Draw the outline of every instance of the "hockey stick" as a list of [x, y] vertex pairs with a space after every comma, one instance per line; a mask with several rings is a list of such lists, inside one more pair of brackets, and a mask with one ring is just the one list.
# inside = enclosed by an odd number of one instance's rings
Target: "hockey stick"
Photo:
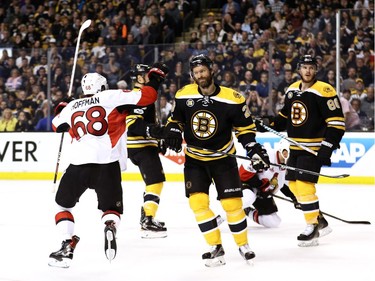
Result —
[[275, 130], [263, 124], [263, 123], [261, 120], [257, 119], [258, 120], [260, 125], [268, 131], [273, 133], [282, 138], [286, 140], [290, 143], [295, 145], [312, 154], [316, 156], [317, 156], [317, 152], [295, 141]]
[[[72, 88], [74, 81], [75, 69], [76, 67], [78, 54], [81, 36], [84, 30], [88, 28], [91, 24], [91, 19], [87, 19], [81, 26], [79, 30], [75, 51], [73, 63], [72, 71], [69, 88], [67, 96], [69, 97], [71, 96]], [[64, 131], [61, 136], [57, 160], [53, 183], [52, 192], [55, 192], [56, 188], [56, 184], [58, 171], [62, 149], [63, 142], [64, 136]]]
[[[330, 214], [326, 213], [322, 211], [319, 211], [324, 215], [330, 217], [343, 222], [350, 224], [368, 224], [366, 225], [372, 224], [368, 221], [351, 221], [339, 218]], [[293, 203], [293, 201], [287, 198], [273, 194], [273, 196], [277, 198], [288, 202]]]
[[[275, 166], [284, 169], [295, 171], [301, 174], [308, 174], [312, 175], [325, 177], [330, 178], [344, 178], [349, 176], [349, 174], [331, 175], [327, 175], [308, 170], [306, 170], [281, 164], [270, 163], [271, 166]], [[238, 155], [215, 150], [188, 145], [188, 147], [195, 149], [209, 151], [207, 152], [217, 153], [228, 156], [246, 160], [248, 161], [252, 161], [250, 158]]]

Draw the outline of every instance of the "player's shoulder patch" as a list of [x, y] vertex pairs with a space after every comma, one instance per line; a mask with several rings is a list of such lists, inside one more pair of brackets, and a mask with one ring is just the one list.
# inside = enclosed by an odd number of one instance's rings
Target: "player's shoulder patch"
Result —
[[329, 98], [332, 97], [336, 96], [336, 91], [333, 87], [333, 86], [327, 83], [321, 81], [317, 81], [311, 88], [312, 89], [319, 93], [321, 96]]
[[221, 86], [220, 87], [220, 91], [218, 95], [219, 98], [225, 99], [235, 103], [241, 104], [241, 103], [245, 102], [245, 98], [240, 93], [233, 89], [227, 87]]
[[186, 85], [182, 88], [176, 92], [175, 98], [184, 98], [188, 96], [193, 96], [191, 95], [199, 94], [198, 89], [198, 85], [194, 83], [195, 84], [190, 84]]

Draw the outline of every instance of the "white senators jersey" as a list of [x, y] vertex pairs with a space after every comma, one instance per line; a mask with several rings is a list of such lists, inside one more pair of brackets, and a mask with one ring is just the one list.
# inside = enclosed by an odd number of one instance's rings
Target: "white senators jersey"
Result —
[[157, 93], [153, 87], [145, 86], [139, 91], [107, 90], [88, 97], [71, 101], [52, 121], [54, 131], [61, 131], [61, 127], [68, 125], [70, 127], [69, 132], [72, 138], [70, 156], [70, 163], [76, 165], [92, 163], [103, 164], [114, 162], [120, 160], [121, 170], [126, 168], [127, 153], [126, 140], [126, 125], [125, 121], [127, 112], [121, 112], [116, 108], [123, 105], [126, 111], [126, 105], [139, 106], [146, 106], [155, 102], [157, 97]]

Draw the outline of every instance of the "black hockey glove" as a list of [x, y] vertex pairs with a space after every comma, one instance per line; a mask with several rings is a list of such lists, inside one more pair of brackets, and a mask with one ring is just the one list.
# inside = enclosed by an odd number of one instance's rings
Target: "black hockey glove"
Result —
[[166, 146], [176, 152], [180, 152], [182, 149], [182, 134], [181, 130], [177, 124], [173, 123], [168, 123], [165, 130], [165, 134], [164, 138]]
[[167, 145], [166, 147], [165, 141], [164, 139], [160, 139], [159, 141], [158, 139], [158, 145], [159, 153], [162, 153], [160, 154], [165, 155], [167, 150]]
[[331, 156], [334, 149], [334, 145], [326, 141], [322, 141], [320, 149], [319, 149], [317, 157], [322, 166], [331, 166]]
[[153, 68], [157, 68], [161, 70], [167, 75], [169, 73], [169, 69], [167, 65], [163, 63], [157, 62], [153, 64], [152, 67]]
[[268, 169], [270, 165], [270, 161], [267, 152], [263, 146], [258, 143], [254, 142], [247, 144], [246, 147], [247, 155], [252, 161], [252, 166], [257, 172], [264, 171]]
[[152, 138], [161, 139], [164, 137], [164, 127], [156, 124], [148, 124], [147, 126], [146, 124], [146, 129], [145, 133], [146, 137]]
[[256, 126], [258, 132], [267, 132], [267, 128], [266, 130], [262, 125], [268, 126], [268, 128], [273, 121], [274, 117], [272, 116], [263, 116], [265, 117], [258, 118], [254, 118], [254, 122]]

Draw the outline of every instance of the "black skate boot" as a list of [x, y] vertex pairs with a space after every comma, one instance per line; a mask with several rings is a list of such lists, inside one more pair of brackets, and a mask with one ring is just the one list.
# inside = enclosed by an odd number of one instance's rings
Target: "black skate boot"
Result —
[[202, 259], [205, 260], [205, 266], [210, 267], [214, 267], [221, 266], [226, 264], [224, 257], [225, 252], [221, 244], [216, 245], [212, 246], [211, 247], [208, 252], [207, 252], [202, 255]]
[[74, 250], [76, 246], [80, 239], [79, 237], [74, 235], [71, 239], [66, 240], [62, 242], [62, 246], [60, 250], [57, 251], [50, 254], [49, 259], [48, 265], [53, 267], [68, 268], [69, 268], [70, 265], [73, 258], [73, 256]]
[[248, 216], [252, 216], [252, 213], [250, 212], [255, 211], [255, 209], [251, 207], [246, 207], [245, 209], [244, 207], [244, 211], [247, 217]]
[[239, 247], [239, 251], [241, 255], [246, 261], [247, 262], [248, 262], [254, 258], [255, 258], [255, 254], [250, 248], [248, 244], [246, 244], [244, 245]]
[[305, 229], [297, 238], [298, 242], [299, 240], [298, 246], [303, 247], [318, 246], [319, 244], [318, 240], [319, 236], [319, 231], [318, 224], [308, 224]]
[[144, 238], [163, 238], [167, 237], [167, 228], [151, 216], [146, 216], [142, 222], [141, 227], [141, 237]]
[[[140, 225], [144, 224], [143, 223], [143, 219], [144, 220], [146, 215], [144, 209], [142, 205], [141, 210]], [[154, 220], [160, 224], [160, 225], [164, 227], [165, 226], [165, 222], [159, 221], [158, 220], [154, 218]]]
[[331, 233], [332, 231], [332, 230], [329, 226], [327, 221], [323, 216], [323, 214], [319, 213], [318, 219], [318, 223], [319, 237], [322, 237], [327, 235]]
[[104, 231], [105, 235], [105, 246], [104, 248], [106, 257], [110, 262], [115, 258], [117, 250], [116, 237], [116, 228], [115, 224], [113, 220], [109, 220], [105, 222], [105, 227]]

